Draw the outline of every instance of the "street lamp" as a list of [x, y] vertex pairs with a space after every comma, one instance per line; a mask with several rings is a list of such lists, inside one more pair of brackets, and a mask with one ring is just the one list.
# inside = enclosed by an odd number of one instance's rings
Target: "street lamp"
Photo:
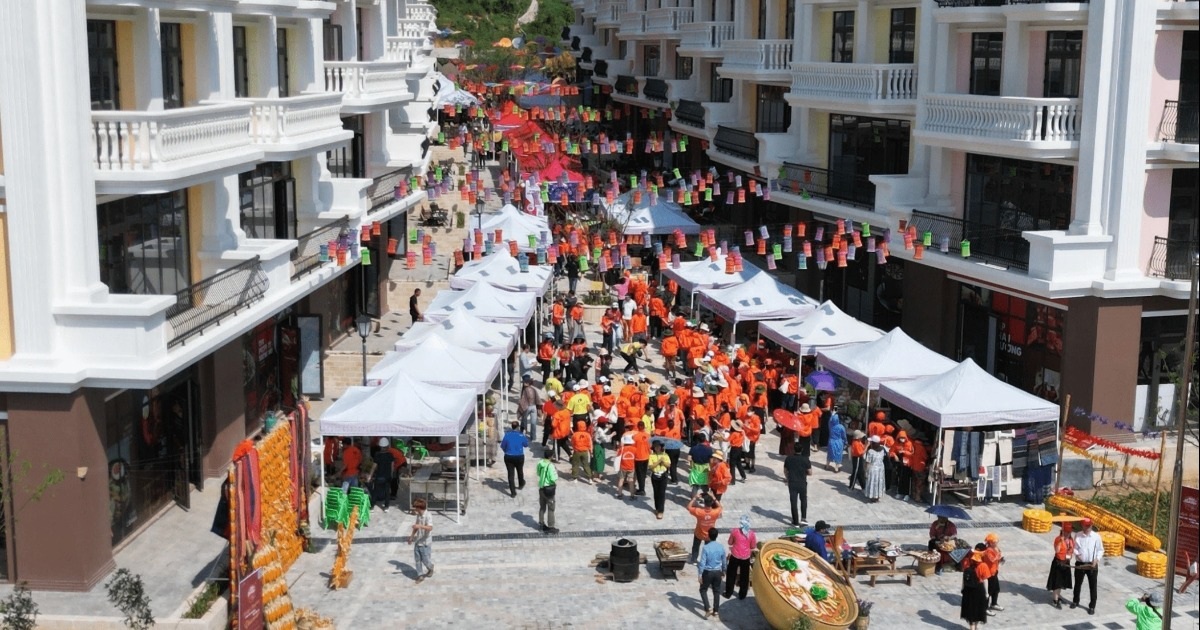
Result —
[[367, 386], [367, 348], [366, 343], [368, 337], [372, 331], [373, 323], [370, 317], [365, 314], [360, 314], [356, 320], [356, 328], [362, 342], [361, 350], [362, 362], [362, 374], [363, 386]]
[[478, 224], [477, 225], [479, 231], [482, 232], [482, 217], [484, 212], [484, 208], [485, 204], [483, 198], [478, 198], [476, 202], [475, 213], [477, 217]]

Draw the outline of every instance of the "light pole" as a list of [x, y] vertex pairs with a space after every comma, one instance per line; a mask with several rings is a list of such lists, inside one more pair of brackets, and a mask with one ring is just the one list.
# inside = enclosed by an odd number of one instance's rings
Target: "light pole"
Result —
[[485, 203], [482, 197], [479, 197], [476, 202], [475, 213], [477, 217], [477, 227], [480, 232], [482, 232], [482, 215], [483, 217]]
[[362, 382], [363, 386], [367, 386], [367, 348], [366, 343], [368, 337], [372, 331], [373, 323], [370, 317], [365, 314], [360, 314], [356, 320], [356, 326], [357, 332], [361, 339], [362, 344], [361, 348], [362, 366]]

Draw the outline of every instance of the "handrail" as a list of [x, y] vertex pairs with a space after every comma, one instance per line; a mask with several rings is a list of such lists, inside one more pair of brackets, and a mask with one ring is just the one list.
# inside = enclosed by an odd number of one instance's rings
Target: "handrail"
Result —
[[1191, 274], [1192, 256], [1197, 253], [1197, 243], [1182, 239], [1171, 239], [1155, 236], [1147, 275], [1172, 280], [1190, 280]]
[[370, 207], [369, 212], [373, 212], [384, 206], [388, 205], [395, 201], [399, 182], [409, 177], [411, 173], [411, 167], [405, 167], [387, 172], [374, 177], [372, 183], [366, 188], [366, 194]]
[[643, 89], [643, 94], [647, 100], [664, 103], [668, 101], [668, 94], [669, 86], [664, 80], [656, 78], [648, 78]]
[[692, 100], [682, 99], [678, 104], [674, 111], [674, 117], [682, 124], [698, 128], [704, 128], [705, 124], [706, 112], [701, 103]]
[[599, 77], [603, 77], [607, 78], [608, 70], [608, 64], [607, 60], [600, 59], [595, 62], [593, 69], [593, 75]]
[[779, 180], [783, 191], [801, 195], [809, 195], [873, 211], [875, 200], [875, 188], [868, 175], [844, 172], [794, 163], [784, 162]]
[[1159, 141], [1184, 144], [1200, 144], [1200, 102], [1189, 101], [1167, 100], [1165, 103], [1158, 131]]
[[937, 0], [938, 8], [947, 8], [984, 7], [998, 7], [1008, 5], [1051, 4], [1088, 4], [1090, 0]]
[[170, 110], [148, 111], [115, 110], [91, 112], [94, 165], [101, 171], [138, 171], [159, 168], [178, 161], [196, 158], [226, 150], [246, 147], [251, 144], [251, 104], [246, 102], [229, 103], [193, 106]]
[[311, 231], [297, 238], [297, 247], [292, 251], [293, 272], [291, 276], [293, 282], [316, 269], [324, 263], [320, 259], [320, 246], [347, 234], [349, 229], [349, 216], [343, 217]]
[[849, 64], [822, 62], [797, 62], [792, 64], [794, 74], [791, 92], [795, 95], [819, 95], [832, 98], [851, 100], [911, 100], [917, 97], [917, 70], [915, 64]]
[[722, 125], [719, 125], [714, 140], [714, 147], [720, 152], [749, 161], [758, 161], [759, 142], [756, 136], [751, 132]]
[[616, 91], [626, 95], [637, 96], [637, 80], [634, 76], [628, 75], [618, 75], [614, 87]]
[[917, 229], [919, 241], [925, 232], [931, 233], [931, 251], [941, 251], [944, 243], [946, 253], [962, 254], [961, 242], [965, 240], [970, 242], [970, 258], [986, 263], [1024, 272], [1028, 271], [1029, 251], [1029, 242], [1024, 239], [1021, 230], [1009, 228], [976, 224], [957, 218], [913, 209], [909, 223]]
[[168, 348], [183, 344], [193, 336], [200, 335], [210, 326], [218, 323], [223, 319], [260, 300], [269, 286], [269, 281], [262, 268], [260, 258], [256, 256], [176, 292], [176, 304], [166, 311], [167, 320], [175, 333], [168, 343]]

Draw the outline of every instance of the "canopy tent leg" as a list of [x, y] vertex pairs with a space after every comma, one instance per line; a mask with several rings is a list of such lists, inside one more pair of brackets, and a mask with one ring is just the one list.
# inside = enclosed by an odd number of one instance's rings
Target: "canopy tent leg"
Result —
[[[455, 520], [456, 524], [461, 523], [462, 504], [461, 483], [460, 470], [456, 468], [455, 474], [456, 482], [456, 509]], [[455, 449], [456, 455], [459, 451], [460, 435], [456, 434], [455, 437]]]
[[941, 484], [937, 481], [942, 465], [942, 442], [944, 438], [944, 429], [939, 426], [935, 446], [935, 451], [936, 455], [934, 459], [936, 466], [934, 470], [934, 474], [929, 475], [930, 483], [929, 491], [933, 499], [931, 505], [936, 505], [940, 503], [941, 495]]

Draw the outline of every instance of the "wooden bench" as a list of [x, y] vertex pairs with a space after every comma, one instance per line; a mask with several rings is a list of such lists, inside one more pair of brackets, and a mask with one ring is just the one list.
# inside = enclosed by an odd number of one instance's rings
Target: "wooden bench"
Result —
[[907, 585], [911, 587], [912, 581], [912, 577], [917, 571], [912, 568], [899, 568], [895, 569], [888, 567], [871, 567], [861, 569], [859, 573], [861, 575], [870, 576], [869, 585], [875, 587], [878, 577], [889, 577], [898, 579], [902, 577]]

